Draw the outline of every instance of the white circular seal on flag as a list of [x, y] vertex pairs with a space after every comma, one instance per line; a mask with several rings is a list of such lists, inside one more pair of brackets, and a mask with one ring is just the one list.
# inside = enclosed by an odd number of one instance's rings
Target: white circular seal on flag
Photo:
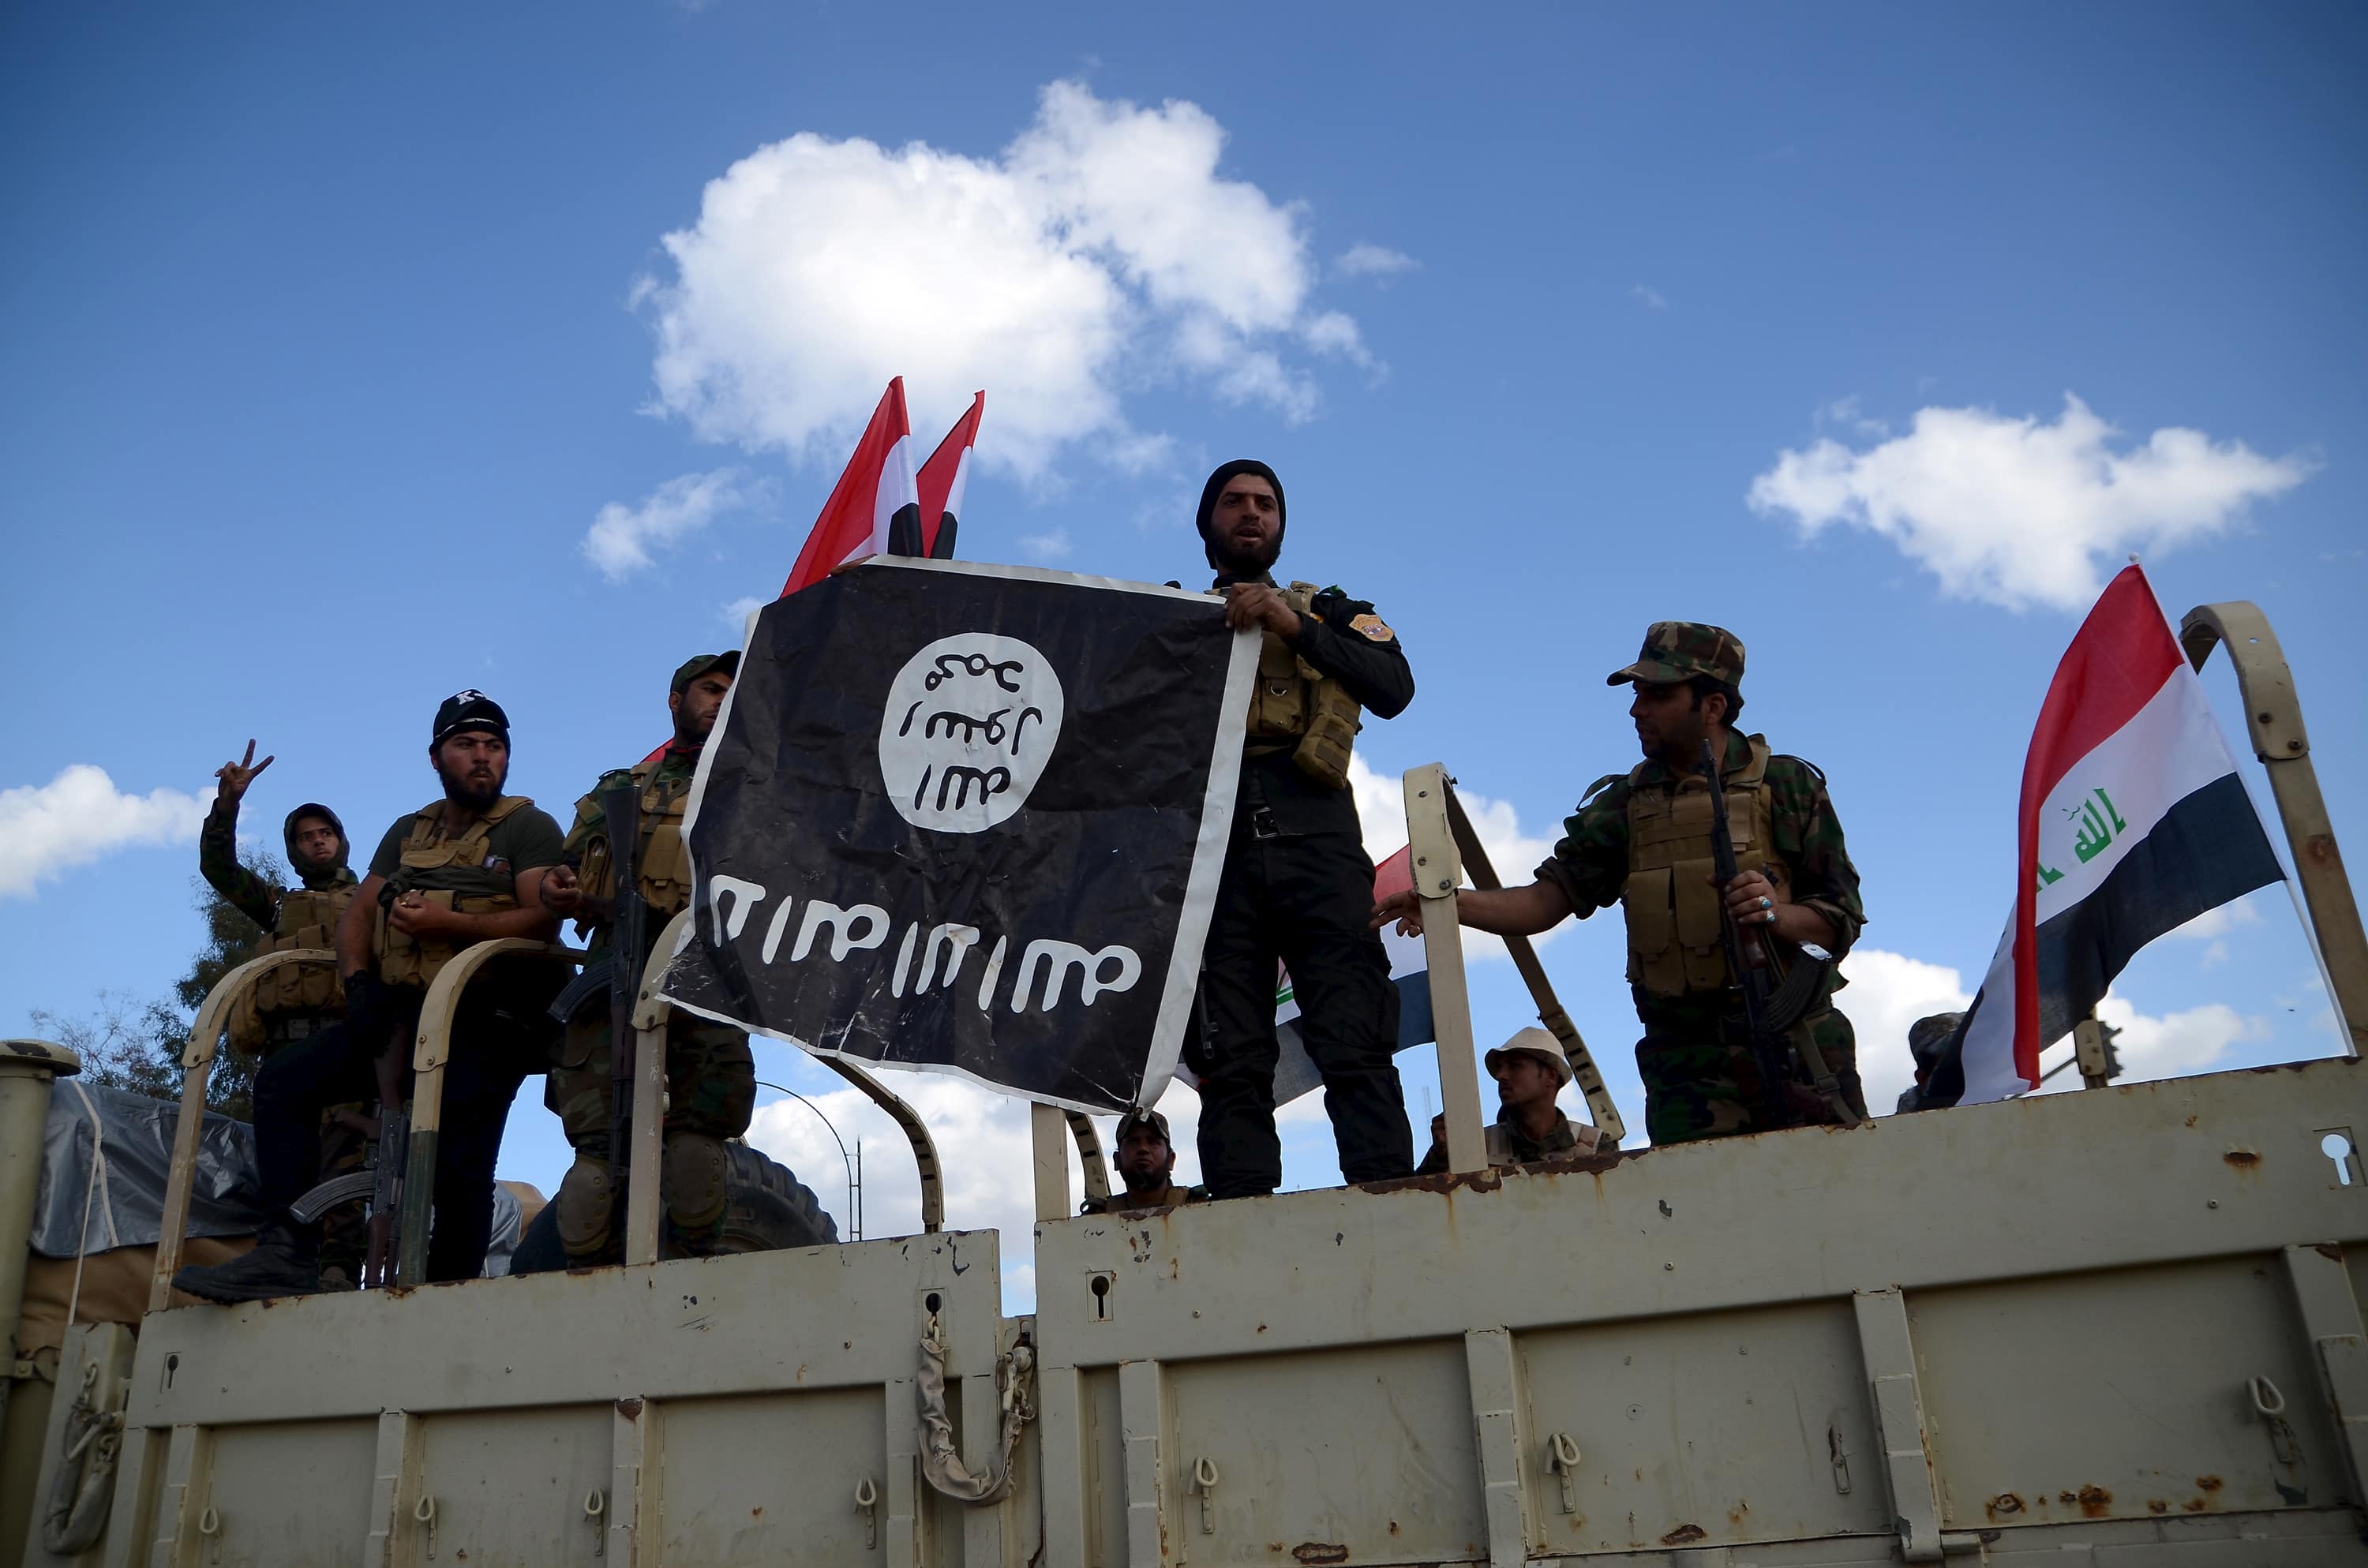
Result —
[[902, 817], [917, 827], [944, 832], [979, 833], [1007, 821], [1025, 804], [1057, 744], [1064, 714], [1064, 688], [1045, 657], [1030, 643], [1015, 638], [973, 632], [939, 639], [923, 647], [905, 664], [890, 687], [877, 746], [886, 793]]

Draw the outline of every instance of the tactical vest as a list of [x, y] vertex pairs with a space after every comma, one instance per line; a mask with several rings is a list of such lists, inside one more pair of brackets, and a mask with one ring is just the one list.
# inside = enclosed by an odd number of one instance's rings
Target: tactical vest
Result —
[[[342, 983], [334, 963], [285, 964], [267, 973], [241, 997], [227, 1025], [232, 1046], [237, 1050], [255, 1052], [269, 1042], [275, 1020], [313, 1017], [343, 1009]], [[358, 888], [350, 882], [325, 889], [295, 888], [281, 894], [274, 929], [256, 943], [256, 956], [297, 949], [334, 949], [336, 927]]]
[[[1722, 939], [1723, 897], [1713, 884], [1713, 813], [1707, 782], [1696, 774], [1680, 778], [1674, 791], [1641, 783], [1642, 766], [1630, 775], [1628, 873], [1622, 898], [1628, 936], [1630, 982], [1653, 995], [1668, 997], [1722, 991], [1736, 982], [1728, 972]], [[1764, 778], [1770, 751], [1761, 735], [1751, 735], [1748, 764], [1723, 778], [1737, 868], [1762, 870], [1782, 898], [1790, 886], [1790, 869], [1777, 856], [1773, 844], [1770, 796]]]
[[459, 836], [449, 839], [437, 836], [445, 801], [435, 801], [416, 813], [402, 848], [398, 870], [388, 880], [376, 915], [373, 946], [380, 981], [391, 986], [427, 987], [445, 964], [467, 946], [435, 938], [423, 941], [393, 927], [386, 910], [395, 897], [413, 893], [430, 904], [465, 914], [502, 913], [518, 908], [513, 880], [497, 890], [470, 894], [449, 889], [419, 888], [421, 873], [452, 868], [475, 868], [484, 865], [492, 828], [509, 815], [532, 804], [530, 797], [505, 797]]
[[[691, 869], [681, 830], [693, 779], [686, 775], [660, 780], [658, 762], [653, 761], [632, 770], [633, 782], [640, 788], [637, 884], [655, 923], [651, 931], [688, 905], [691, 895]], [[604, 899], [614, 897], [615, 863], [605, 833], [588, 845], [580, 875], [582, 888], [587, 895]], [[597, 816], [599, 807], [597, 792], [578, 804]]]
[[[1297, 738], [1292, 761], [1304, 775], [1332, 789], [1346, 788], [1355, 737], [1361, 728], [1360, 706], [1340, 684], [1299, 656], [1281, 637], [1271, 631], [1264, 632], [1247, 726], [1253, 742]], [[1320, 590], [1313, 584], [1293, 581], [1281, 594], [1288, 604], [1302, 615], [1312, 615], [1312, 601]]]

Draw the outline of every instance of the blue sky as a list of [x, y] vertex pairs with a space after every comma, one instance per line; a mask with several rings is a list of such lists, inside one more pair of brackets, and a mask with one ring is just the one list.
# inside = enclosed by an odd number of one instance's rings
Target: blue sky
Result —
[[[1421, 693], [1361, 747], [1378, 778], [1438, 757], [1490, 802], [1505, 853], [1536, 855], [1588, 782], [1631, 761], [1622, 700], [1600, 684], [1656, 618], [1716, 619], [1748, 641], [1752, 724], [1830, 773], [1871, 913], [1850, 995], [1872, 1078], [1897, 1085], [1905, 1021], [1977, 982], [2012, 892], [2012, 800], [2038, 699], [2096, 583], [2141, 550], [2167, 609], [2250, 597], [2285, 639], [2339, 833], [2368, 834], [2352, 616], [2368, 579], [2361, 206], [2368, 23], [2344, 6], [1600, 11], [950, 9], [885, 28], [874, 12], [717, 3], [483, 8], [14, 9], [1, 25], [0, 148], [15, 237], [0, 264], [0, 516], [13, 564], [0, 776], [0, 1023], [167, 986], [193, 948], [194, 801], [250, 733], [279, 756], [248, 805], [266, 837], [299, 799], [330, 800], [363, 845], [433, 790], [421, 751], [436, 699], [474, 684], [513, 714], [516, 788], [556, 810], [662, 733], [665, 676], [686, 653], [737, 640], [727, 606], [777, 585], [882, 383], [904, 373], [925, 444], [985, 385], [989, 401], [962, 552], [1154, 580], [1197, 574], [1190, 504], [1212, 461], [1254, 453], [1281, 471], [1292, 506], [1286, 569], [1371, 597], [1406, 639]], [[2188, 1070], [2328, 1052], [2337, 1041], [2290, 903], [2275, 890], [2141, 957], [2119, 987], [2141, 1069]], [[1616, 922], [1594, 920], [1550, 941], [1546, 965], [1639, 1122]], [[930, 1090], [964, 1221], [1009, 1222], [1026, 1209], [1014, 1113]], [[894, 1145], [849, 1112], [866, 1144], [875, 1232], [910, 1225]], [[565, 1151], [526, 1092], [505, 1171], [552, 1186]], [[838, 1200], [806, 1111], [767, 1108], [758, 1132]], [[1523, 1021], [1509, 967], [1481, 959], [1474, 984], [1484, 1041]], [[1336, 1180], [1320, 1114], [1290, 1123], [1292, 1178]], [[635, 550], [596, 564], [585, 542], [602, 508]], [[1409, 1105], [1436, 1104], [1428, 1062], [1407, 1059]], [[784, 1048], [765, 1075], [819, 1089]]]

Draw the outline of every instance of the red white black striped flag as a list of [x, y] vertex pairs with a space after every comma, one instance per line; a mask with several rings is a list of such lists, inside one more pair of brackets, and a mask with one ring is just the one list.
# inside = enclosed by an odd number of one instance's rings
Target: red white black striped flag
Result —
[[891, 552], [892, 540], [899, 534], [917, 540], [920, 512], [912, 442], [901, 376], [891, 381], [841, 478], [828, 498], [780, 593], [783, 597], [827, 576], [832, 570], [850, 561]]
[[2283, 878], [2281, 869], [2196, 675], [2187, 663], [2141, 570], [2133, 563], [2108, 585], [2063, 658], [2044, 702], [2023, 770], [2018, 832], [2019, 890], [2016, 906], [1956, 1044], [1936, 1067], [1924, 1099], [1929, 1106], [2008, 1098], [2038, 1086], [2040, 1051], [2088, 1015], [2138, 949], [2208, 910]]

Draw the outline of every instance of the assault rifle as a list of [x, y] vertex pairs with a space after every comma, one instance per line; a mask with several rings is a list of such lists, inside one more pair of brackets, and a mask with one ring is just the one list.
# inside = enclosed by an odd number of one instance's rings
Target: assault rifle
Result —
[[622, 1195], [629, 1169], [636, 1046], [632, 1017], [646, 951], [647, 906], [639, 891], [640, 786], [632, 782], [602, 791], [599, 799], [607, 827], [614, 889], [609, 948], [610, 1056], [612, 1097], [609, 1157], [611, 1191]]
[[1827, 949], [1811, 943], [1799, 944], [1799, 956], [1772, 985], [1776, 954], [1759, 934], [1742, 929], [1724, 903], [1724, 892], [1739, 872], [1715, 744], [1705, 738], [1700, 772], [1707, 783], [1712, 806], [1713, 872], [1721, 895], [1721, 934], [1728, 969], [1741, 990], [1744, 1028], [1761, 1085], [1757, 1105], [1770, 1127], [1834, 1123], [1857, 1124], [1834, 1078], [1813, 1044], [1804, 1047], [1813, 1090], [1800, 1082], [1798, 1055], [1786, 1032], [1825, 994], [1827, 978], [1835, 961]]
[[365, 1168], [317, 1184], [290, 1205], [290, 1214], [299, 1224], [312, 1224], [338, 1204], [367, 1198], [370, 1204], [369, 1234], [361, 1286], [383, 1288], [392, 1282], [398, 1245], [397, 1233], [409, 1142], [409, 1119], [399, 1100], [381, 1102], [376, 1140]]

